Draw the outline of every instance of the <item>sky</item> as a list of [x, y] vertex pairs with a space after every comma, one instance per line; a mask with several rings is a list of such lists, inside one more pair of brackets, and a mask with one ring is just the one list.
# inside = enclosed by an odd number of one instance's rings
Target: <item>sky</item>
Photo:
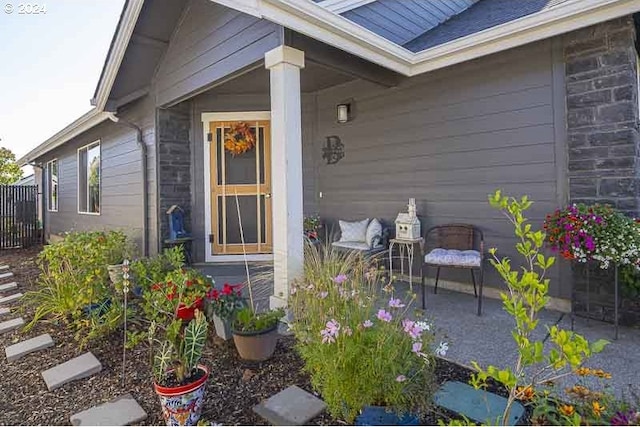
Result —
[[40, 4], [46, 8], [39, 10], [25, 8], [30, 3], [11, 0], [0, 0], [0, 145], [13, 151], [18, 158], [25, 154], [92, 108], [90, 102], [99, 79], [103, 64], [125, 0], [47, 0]]

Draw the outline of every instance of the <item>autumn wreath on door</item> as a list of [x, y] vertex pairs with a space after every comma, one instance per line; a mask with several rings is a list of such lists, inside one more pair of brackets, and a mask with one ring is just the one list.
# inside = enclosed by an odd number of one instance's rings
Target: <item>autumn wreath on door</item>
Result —
[[249, 124], [244, 122], [238, 122], [231, 125], [225, 136], [224, 145], [225, 149], [234, 156], [240, 155], [251, 150], [255, 145], [255, 137]]

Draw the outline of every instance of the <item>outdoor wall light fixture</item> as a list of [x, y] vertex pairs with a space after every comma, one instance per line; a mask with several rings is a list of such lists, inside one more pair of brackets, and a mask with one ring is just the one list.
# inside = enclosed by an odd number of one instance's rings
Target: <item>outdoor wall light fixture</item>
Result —
[[342, 124], [346, 123], [352, 119], [352, 113], [351, 104], [349, 103], [342, 103], [337, 105], [337, 122]]

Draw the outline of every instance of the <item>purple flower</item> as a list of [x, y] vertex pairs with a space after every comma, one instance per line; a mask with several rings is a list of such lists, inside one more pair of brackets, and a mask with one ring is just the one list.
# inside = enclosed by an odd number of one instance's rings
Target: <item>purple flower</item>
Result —
[[400, 299], [397, 299], [391, 298], [388, 303], [389, 307], [394, 308], [401, 308], [405, 307], [405, 304], [402, 303]]
[[396, 377], [396, 381], [398, 382], [402, 382], [406, 381], [407, 377], [403, 375], [399, 375]]
[[340, 330], [340, 325], [334, 318], [326, 323], [326, 329], [330, 331], [333, 334], [337, 335], [339, 330]]
[[335, 341], [335, 337], [327, 330], [325, 329], [321, 331], [322, 341], [322, 343], [328, 343], [328, 344], [336, 342]]
[[636, 425], [640, 419], [640, 413], [630, 410], [631, 411], [622, 412], [618, 411], [611, 419], [611, 426], [625, 426]]
[[322, 343], [333, 343], [338, 336], [339, 335], [340, 325], [334, 318], [326, 323], [326, 328], [320, 332], [322, 337]]
[[368, 328], [373, 326], [373, 323], [368, 319], [363, 322], [363, 326], [364, 328]]
[[421, 352], [422, 346], [422, 342], [418, 341], [419, 342], [414, 342], [412, 346], [412, 352], [418, 354]]
[[333, 281], [338, 284], [342, 284], [343, 283], [347, 280], [347, 276], [344, 274], [340, 274], [334, 278]]
[[387, 322], [391, 322], [392, 318], [392, 317], [391, 313], [388, 312], [383, 309], [380, 309], [377, 314], [377, 318], [383, 321]]
[[423, 331], [423, 329], [415, 322], [408, 319], [404, 319], [402, 323], [405, 332], [409, 334], [413, 340], [418, 339], [421, 335]]

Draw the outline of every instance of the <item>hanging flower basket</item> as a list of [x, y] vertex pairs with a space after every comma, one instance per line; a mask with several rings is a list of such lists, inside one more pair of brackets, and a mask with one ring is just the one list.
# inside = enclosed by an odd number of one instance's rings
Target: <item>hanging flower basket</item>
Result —
[[224, 144], [224, 148], [234, 156], [240, 155], [253, 149], [255, 145], [255, 137], [251, 130], [250, 125], [244, 122], [239, 122], [234, 124], [233, 124], [225, 135]]

